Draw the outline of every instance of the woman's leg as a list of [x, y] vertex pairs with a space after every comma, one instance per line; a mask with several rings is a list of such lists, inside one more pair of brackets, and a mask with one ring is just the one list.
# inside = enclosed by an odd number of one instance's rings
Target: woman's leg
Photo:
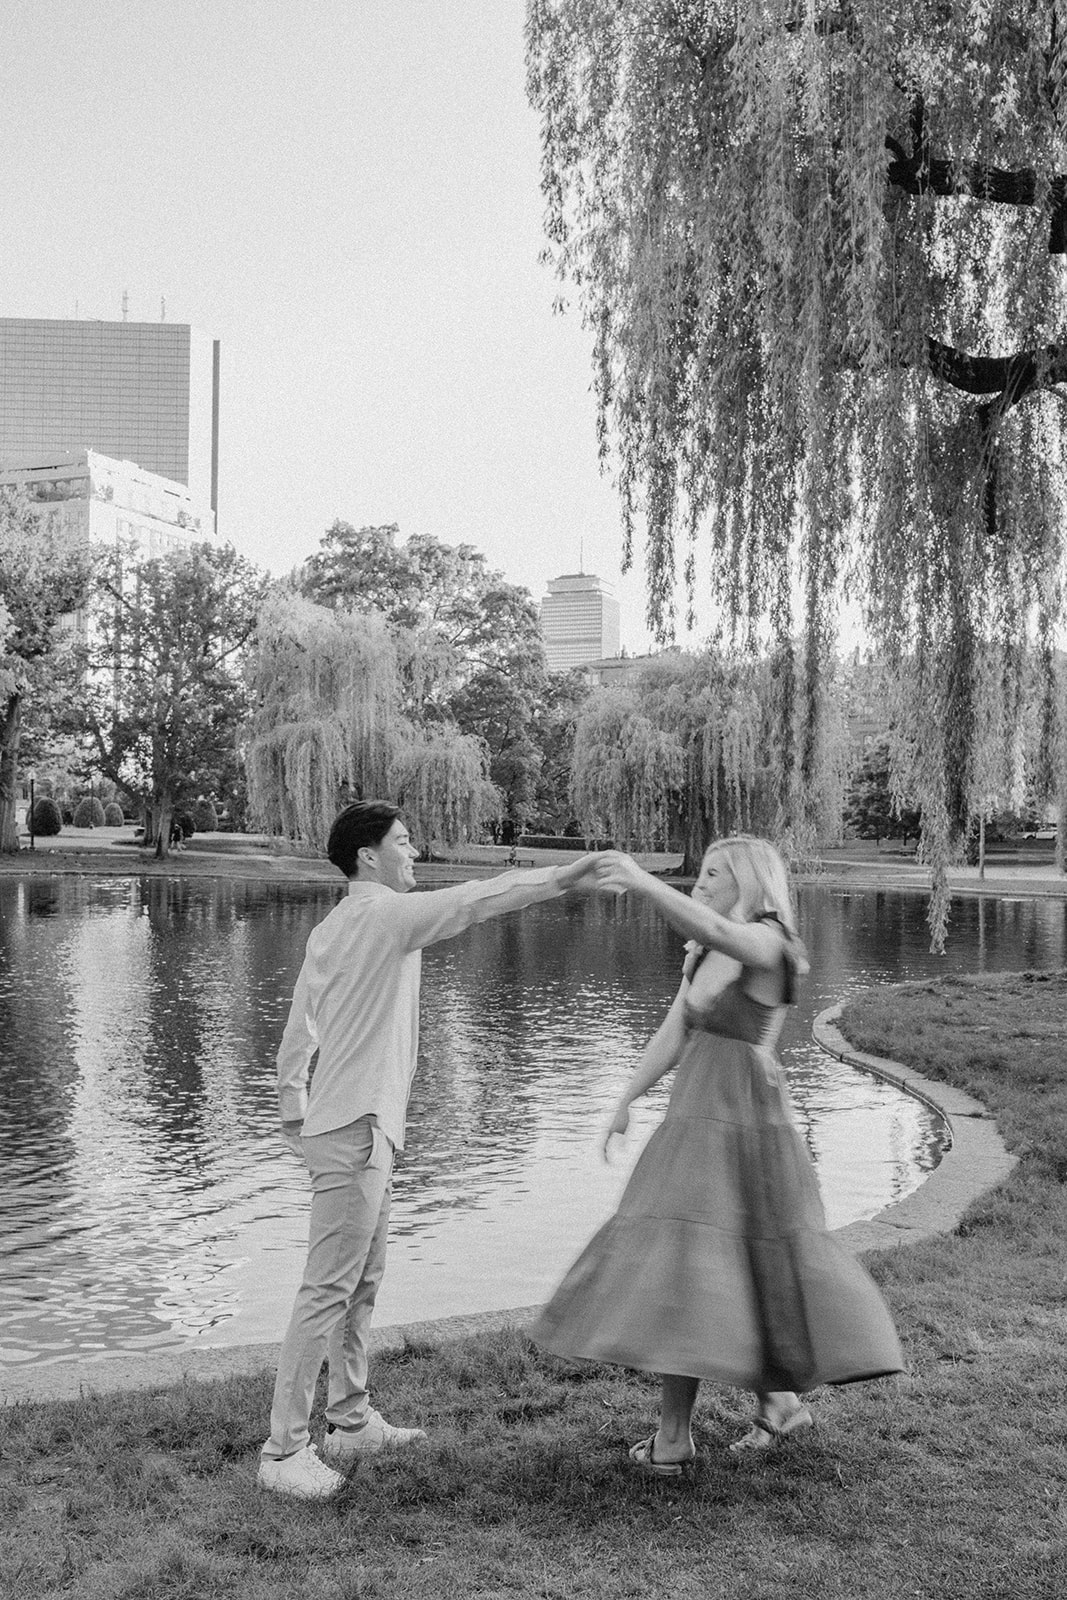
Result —
[[779, 1429], [793, 1416], [803, 1409], [802, 1403], [798, 1395], [792, 1391], [762, 1391], [758, 1393], [759, 1415], [774, 1427]]
[[810, 1426], [812, 1422], [811, 1413], [794, 1391], [757, 1391], [758, 1407], [757, 1419], [745, 1434], [730, 1446], [731, 1451], [740, 1452], [766, 1449], [776, 1444], [787, 1434]]
[[654, 1460], [669, 1462], [690, 1459], [696, 1453], [691, 1430], [691, 1422], [699, 1385], [698, 1378], [681, 1375], [664, 1375], [662, 1379], [660, 1423], [653, 1444]]

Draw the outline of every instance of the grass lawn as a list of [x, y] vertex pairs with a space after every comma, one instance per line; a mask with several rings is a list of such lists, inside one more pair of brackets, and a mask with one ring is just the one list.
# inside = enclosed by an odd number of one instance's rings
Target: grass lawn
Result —
[[272, 1375], [10, 1409], [0, 1414], [0, 1595], [86, 1600], [351, 1599], [357, 1597], [613, 1597], [859, 1600], [1061, 1600], [1067, 1583], [1067, 973], [919, 983], [866, 995], [848, 1007], [840, 1025], [852, 1042], [955, 1084], [991, 1105], [1020, 1163], [1007, 1183], [972, 1209], [957, 1234], [868, 1260], [894, 1309], [910, 1365], [904, 1377], [815, 1394], [816, 1430], [759, 1459], [733, 1459], [724, 1448], [750, 1412], [749, 1396], [705, 1385], [697, 1418], [699, 1462], [690, 1482], [647, 1481], [630, 1471], [625, 1447], [650, 1429], [657, 1385], [641, 1375], [545, 1359], [516, 1331], [381, 1356], [376, 1365], [376, 1400], [386, 1415], [431, 1431], [423, 1450], [357, 1465], [340, 1499], [317, 1507], [268, 1496], [254, 1487], [255, 1460], [267, 1417]]

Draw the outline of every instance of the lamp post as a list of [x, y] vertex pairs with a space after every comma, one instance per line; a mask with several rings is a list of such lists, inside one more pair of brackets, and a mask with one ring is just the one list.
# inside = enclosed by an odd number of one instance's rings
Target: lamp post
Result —
[[35, 851], [34, 815], [35, 803], [35, 770], [31, 768], [29, 772], [29, 811], [28, 815], [29, 849]]

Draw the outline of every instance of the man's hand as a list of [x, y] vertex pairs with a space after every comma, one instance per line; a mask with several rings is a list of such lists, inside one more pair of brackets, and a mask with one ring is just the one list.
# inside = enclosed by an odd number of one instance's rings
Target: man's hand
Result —
[[301, 1120], [296, 1120], [281, 1123], [281, 1132], [283, 1139], [293, 1153], [303, 1162], [305, 1158], [302, 1146], [301, 1134], [303, 1125]]
[[610, 1161], [610, 1147], [612, 1138], [625, 1136], [629, 1127], [630, 1114], [628, 1104], [621, 1103], [616, 1109], [604, 1135], [601, 1146], [604, 1161]]
[[578, 857], [575, 861], [557, 867], [556, 871], [561, 888], [569, 890], [579, 887], [598, 887], [597, 869], [603, 853], [591, 852]]

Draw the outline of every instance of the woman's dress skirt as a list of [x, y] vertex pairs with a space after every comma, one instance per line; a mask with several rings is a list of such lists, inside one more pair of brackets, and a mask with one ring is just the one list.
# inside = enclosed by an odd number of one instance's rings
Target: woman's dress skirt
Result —
[[[666, 1118], [652, 1136], [633, 1170], [616, 1215], [592, 1238], [536, 1321], [531, 1335], [547, 1352], [620, 1364], [661, 1374], [689, 1375], [760, 1390], [807, 1390], [821, 1384], [855, 1382], [902, 1370], [902, 1353], [889, 1312], [869, 1274], [828, 1232], [813, 1165], [796, 1126], [782, 1070], [771, 1048], [709, 1030], [692, 1028], [678, 1068]], [[733, 1011], [743, 1010], [747, 997], [735, 994]]]

